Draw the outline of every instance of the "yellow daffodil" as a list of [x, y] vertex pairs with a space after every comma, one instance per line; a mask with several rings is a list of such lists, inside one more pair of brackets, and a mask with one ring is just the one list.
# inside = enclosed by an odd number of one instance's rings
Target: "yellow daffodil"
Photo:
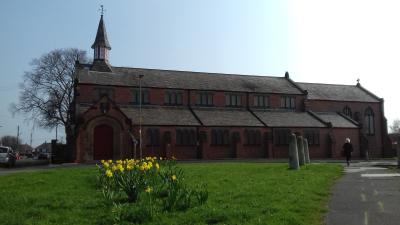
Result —
[[109, 168], [109, 163], [105, 162], [103, 164], [104, 168], [107, 168], [105, 169]]
[[157, 170], [159, 169], [159, 165], [160, 164], [156, 163], [155, 166]]
[[101, 160], [101, 163], [104, 164], [105, 162], [105, 160]]
[[172, 181], [178, 180], [177, 179], [176, 175], [172, 175], [171, 177]]
[[115, 171], [119, 169], [118, 168], [116, 165], [113, 165], [111, 169], [113, 170], [111, 171]]
[[124, 167], [120, 164], [118, 165], [118, 169], [121, 173], [122, 172], [124, 171]]
[[111, 164], [113, 161], [111, 160], [107, 160], [109, 161], [107, 162]]
[[126, 167], [127, 170], [132, 170], [133, 168], [134, 167], [128, 164]]
[[108, 177], [112, 177], [113, 175], [114, 174], [110, 171], [112, 170], [106, 170], [105, 175]]
[[146, 193], [150, 193], [152, 190], [152, 188], [148, 186], [149, 187], [146, 187], [145, 191]]

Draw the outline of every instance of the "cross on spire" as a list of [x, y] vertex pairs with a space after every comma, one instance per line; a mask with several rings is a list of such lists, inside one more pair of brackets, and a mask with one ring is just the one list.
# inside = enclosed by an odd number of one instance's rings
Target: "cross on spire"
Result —
[[102, 6], [101, 4], [100, 7], [99, 11], [101, 12], [101, 16], [103, 16], [105, 11], [104, 8], [103, 4]]

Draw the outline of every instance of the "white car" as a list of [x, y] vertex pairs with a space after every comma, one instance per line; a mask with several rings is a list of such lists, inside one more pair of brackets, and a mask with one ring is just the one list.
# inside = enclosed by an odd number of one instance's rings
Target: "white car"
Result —
[[0, 146], [0, 164], [3, 164], [9, 167], [15, 166], [16, 156], [14, 152], [11, 147], [4, 146]]

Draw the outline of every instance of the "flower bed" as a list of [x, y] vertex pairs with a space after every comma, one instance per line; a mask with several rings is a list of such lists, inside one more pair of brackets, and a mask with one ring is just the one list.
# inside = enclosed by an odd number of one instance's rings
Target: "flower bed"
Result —
[[208, 198], [208, 192], [205, 185], [199, 185], [195, 188], [190, 188], [185, 182], [183, 171], [176, 165], [175, 159], [158, 159], [155, 157], [148, 157], [139, 160], [131, 159], [119, 160], [115, 161], [109, 160], [102, 160], [98, 168], [97, 181], [105, 200], [105, 204], [111, 205], [111, 211], [114, 216], [114, 222], [119, 223], [125, 221], [139, 223], [147, 220], [151, 220], [155, 214], [165, 211], [182, 211], [194, 206], [204, 204]]

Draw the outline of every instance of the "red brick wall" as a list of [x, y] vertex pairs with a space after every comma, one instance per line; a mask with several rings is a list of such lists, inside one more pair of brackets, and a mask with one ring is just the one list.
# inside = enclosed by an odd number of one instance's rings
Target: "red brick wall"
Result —
[[[239, 133], [240, 137], [240, 141], [237, 142], [236, 145], [232, 144], [225, 146], [216, 146], [211, 144], [211, 131], [215, 128], [210, 127], [206, 128], [202, 127], [200, 131], [205, 131], [207, 134], [207, 141], [203, 145], [204, 159], [227, 158], [234, 158], [232, 157], [241, 158], [261, 158], [267, 156], [267, 146], [263, 143], [264, 139], [264, 132], [268, 131], [268, 128], [263, 128], [233, 127], [227, 127], [230, 131], [229, 135], [231, 139], [233, 133], [235, 132]], [[259, 129], [261, 133], [261, 145], [249, 146], [251, 145], [245, 145], [245, 140], [244, 133], [245, 129]]]
[[[330, 150], [331, 146], [329, 145], [328, 138], [329, 132], [331, 132], [329, 128], [314, 128], [319, 130], [319, 145], [309, 145], [309, 150], [310, 158], [313, 159], [330, 158], [331, 156]], [[289, 145], [280, 145], [272, 144], [273, 151], [273, 158], [288, 158]], [[358, 135], [358, 129], [343, 129], [338, 131], [334, 130], [334, 134], [342, 132], [344, 134], [350, 135], [352, 137], [353, 134]], [[308, 128], [289, 128], [292, 133], [300, 133], [304, 138], [304, 129], [310, 129]], [[340, 157], [340, 155], [336, 155], [332, 157], [334, 158]], [[357, 141], [357, 148], [358, 146], [358, 139]], [[336, 148], [334, 151], [338, 151]]]
[[333, 143], [334, 147], [333, 157], [336, 158], [343, 158], [343, 156], [341, 156], [342, 148], [346, 138], [350, 138], [351, 142], [353, 146], [353, 155], [352, 153], [353, 158], [360, 158], [360, 154], [359, 135], [359, 131], [356, 129], [337, 128], [333, 128], [333, 135], [335, 139], [335, 142]]
[[[269, 107], [272, 108], [281, 108], [281, 96], [287, 96], [289, 95], [273, 94], [268, 94], [269, 102]], [[304, 96], [302, 95], [290, 95], [294, 97], [295, 97], [296, 106], [295, 111], [303, 111], [304, 109], [303, 103], [304, 101]], [[249, 96], [249, 105], [250, 107], [254, 107], [254, 96], [260, 94], [250, 93]]]
[[367, 136], [369, 148], [369, 153], [371, 157], [382, 157], [383, 151], [382, 138], [383, 132], [382, 134], [382, 129], [387, 129], [382, 127], [383, 126], [382, 122], [383, 114], [381, 110], [381, 103], [376, 103], [354, 102], [350, 102], [328, 101], [312, 100], [309, 104], [311, 110], [316, 112], [321, 111], [330, 111], [343, 112], [343, 108], [346, 106], [350, 107], [350, 108], [354, 117], [356, 112], [360, 112], [360, 122], [363, 123], [364, 121], [364, 114], [365, 110], [369, 107], [373, 110], [374, 114], [375, 130], [375, 134], [371, 136]]

